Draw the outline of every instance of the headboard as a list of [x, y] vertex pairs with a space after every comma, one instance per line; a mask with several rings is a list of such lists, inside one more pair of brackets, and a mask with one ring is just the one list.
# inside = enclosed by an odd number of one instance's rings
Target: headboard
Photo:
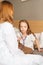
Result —
[[[30, 27], [33, 33], [34, 32], [43, 32], [43, 20], [39, 21], [41, 20], [36, 21], [38, 20], [28, 20]], [[19, 22], [19, 20], [15, 20], [14, 25], [14, 26], [18, 28]]]

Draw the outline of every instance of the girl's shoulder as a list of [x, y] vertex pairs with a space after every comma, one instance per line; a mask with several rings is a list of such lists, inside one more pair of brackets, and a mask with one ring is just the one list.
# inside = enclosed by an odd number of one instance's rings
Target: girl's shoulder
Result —
[[31, 33], [32, 34], [27, 35], [27, 39], [35, 40], [35, 36]]
[[35, 36], [31, 33], [32, 34], [27, 35], [27, 37], [33, 37]]

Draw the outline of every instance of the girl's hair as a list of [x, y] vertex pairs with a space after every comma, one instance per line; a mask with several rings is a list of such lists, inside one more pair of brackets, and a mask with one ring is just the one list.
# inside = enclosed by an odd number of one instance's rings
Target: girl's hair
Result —
[[0, 4], [1, 5], [0, 8], [0, 21], [2, 18], [3, 22], [7, 21], [11, 23], [14, 23], [13, 18], [11, 14], [11, 10], [13, 14], [14, 10], [14, 8], [12, 4], [13, 3], [11, 3], [8, 1], [2, 1]]
[[23, 22], [26, 23], [28, 28], [27, 29], [27, 33], [28, 35], [32, 33], [36, 39], [36, 37], [35, 34], [31, 31], [28, 21], [24, 19], [25, 20], [20, 20], [19, 23], [19, 29], [21, 33], [20, 25], [22, 21]]

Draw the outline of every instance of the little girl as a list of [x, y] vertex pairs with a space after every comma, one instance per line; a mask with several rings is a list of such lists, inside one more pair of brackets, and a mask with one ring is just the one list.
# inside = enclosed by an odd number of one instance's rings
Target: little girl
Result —
[[40, 51], [39, 41], [38, 40], [35, 35], [31, 30], [27, 21], [28, 20], [20, 20], [19, 23], [19, 29], [21, 33], [21, 37], [18, 36], [18, 39], [21, 44], [27, 47], [32, 49], [33, 51], [34, 49], [33, 45], [36, 44], [38, 48], [38, 51]]

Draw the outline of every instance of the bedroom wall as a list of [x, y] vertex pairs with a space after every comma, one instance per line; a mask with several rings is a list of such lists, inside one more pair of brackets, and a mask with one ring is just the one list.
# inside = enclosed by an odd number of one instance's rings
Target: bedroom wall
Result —
[[21, 0], [8, 0], [10, 1], [14, 4], [15, 12], [15, 14], [14, 19], [17, 20], [23, 19], [34, 20], [43, 20], [43, 0], [27, 0], [27, 2], [21, 2]]

